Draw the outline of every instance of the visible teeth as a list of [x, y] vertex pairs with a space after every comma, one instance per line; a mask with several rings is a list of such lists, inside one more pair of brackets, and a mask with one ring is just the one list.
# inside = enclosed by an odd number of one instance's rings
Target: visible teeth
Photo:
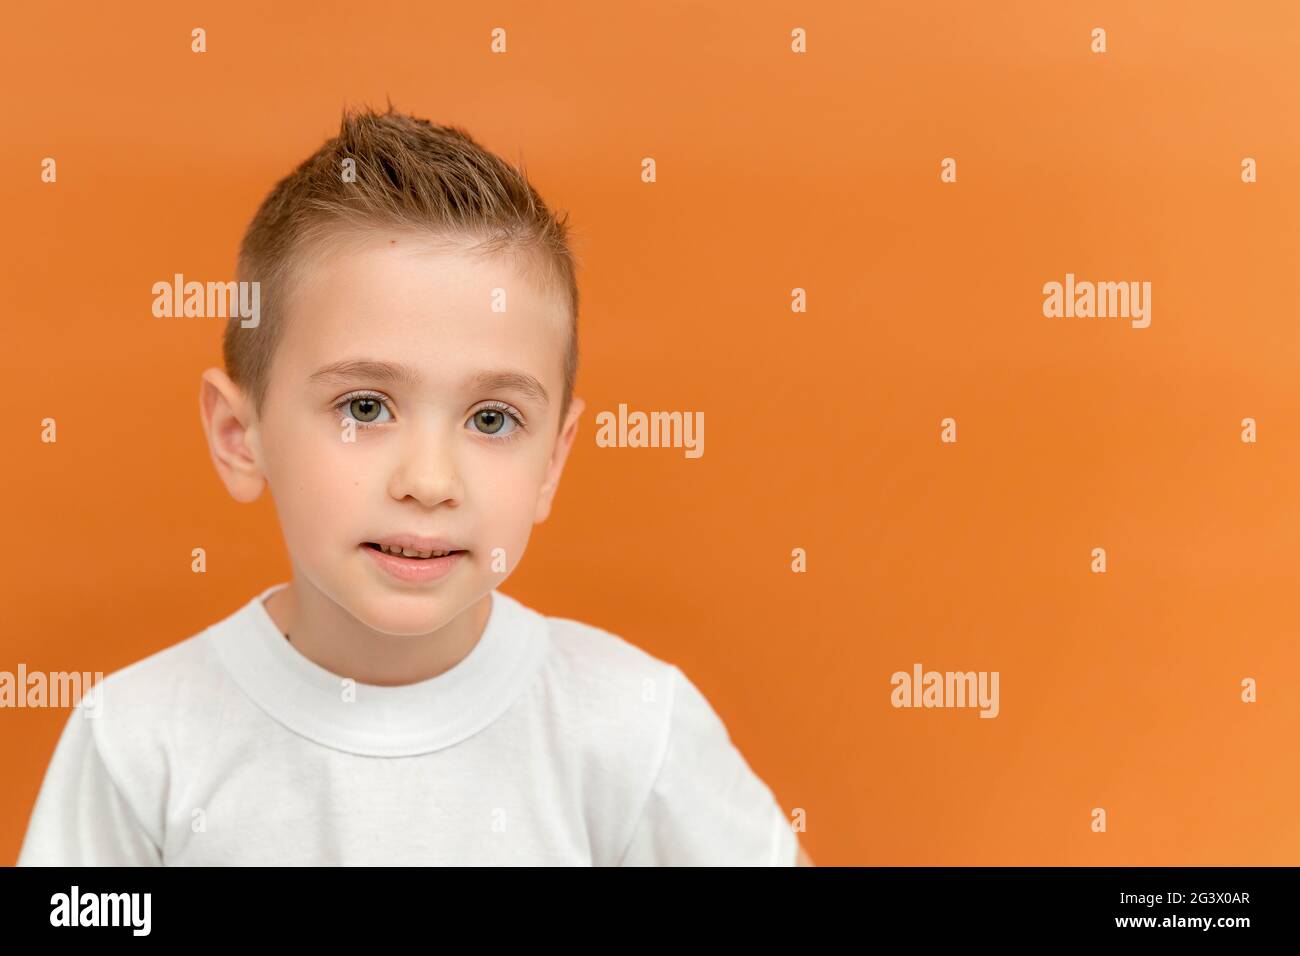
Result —
[[432, 557], [440, 557], [449, 555], [452, 551], [421, 551], [394, 546], [380, 545], [380, 549], [390, 554], [414, 558], [426, 559]]

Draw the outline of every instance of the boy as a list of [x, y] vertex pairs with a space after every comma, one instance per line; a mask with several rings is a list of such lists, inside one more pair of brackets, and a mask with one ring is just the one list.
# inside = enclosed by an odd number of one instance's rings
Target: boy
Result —
[[577, 366], [577, 289], [565, 222], [554, 217], [525, 177], [459, 131], [393, 112], [344, 114], [340, 134], [272, 189], [240, 245], [239, 281], [260, 283], [260, 316], [227, 321], [224, 366], [202, 374], [201, 416], [216, 469], [233, 498], [248, 503], [270, 489], [292, 564], [292, 581], [267, 588], [224, 621], [111, 675], [66, 723], [35, 806], [18, 862], [23, 865], [577, 865], [810, 864], [769, 788], [752, 772], [706, 699], [679, 669], [594, 626], [541, 614], [497, 590], [521, 559], [533, 524], [546, 519], [585, 404], [571, 395]]

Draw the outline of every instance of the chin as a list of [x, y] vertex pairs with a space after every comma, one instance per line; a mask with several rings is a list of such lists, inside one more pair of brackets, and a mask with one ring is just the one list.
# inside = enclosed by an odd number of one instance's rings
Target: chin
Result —
[[359, 596], [351, 610], [356, 619], [373, 630], [392, 636], [421, 636], [442, 628], [462, 610], [452, 592], [435, 586], [421, 590], [381, 587]]
[[455, 616], [455, 611], [447, 608], [445, 598], [439, 600], [438, 594], [409, 594], [403, 597], [396, 594], [379, 594], [375, 596], [361, 597], [352, 608], [352, 616], [371, 629], [395, 637], [418, 637], [442, 627]]

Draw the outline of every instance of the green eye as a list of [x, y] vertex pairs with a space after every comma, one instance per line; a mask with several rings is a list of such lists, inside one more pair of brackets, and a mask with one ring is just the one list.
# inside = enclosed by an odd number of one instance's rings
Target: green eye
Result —
[[496, 434], [504, 426], [506, 417], [504, 413], [495, 409], [485, 409], [476, 413], [476, 418], [481, 426], [481, 430], [487, 434]]
[[497, 438], [503, 441], [518, 436], [525, 427], [523, 420], [511, 407], [501, 403], [495, 403], [479, 409], [471, 417], [467, 424], [473, 424], [475, 430], [480, 434]]
[[391, 411], [388, 419], [380, 419], [380, 414], [388, 410], [381, 396], [369, 394], [347, 396], [337, 404], [336, 408], [339, 413], [344, 414], [359, 424], [366, 425], [372, 425], [381, 424], [391, 420]]

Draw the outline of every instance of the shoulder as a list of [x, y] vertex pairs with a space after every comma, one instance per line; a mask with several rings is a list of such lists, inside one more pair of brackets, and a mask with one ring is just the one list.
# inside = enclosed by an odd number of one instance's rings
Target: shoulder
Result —
[[593, 774], [609, 791], [605, 819], [618, 821], [599, 843], [598, 861], [606, 864], [795, 863], [795, 838], [773, 793], [734, 744], [726, 724], [696, 683], [680, 668], [605, 628], [565, 617], [548, 617], [550, 684], [562, 689], [564, 701], [556, 707], [573, 729]]
[[677, 667], [610, 629], [564, 616], [543, 616], [548, 646], [542, 680], [536, 685], [546, 726], [553, 729], [558, 746], [551, 751], [565, 766], [564, 777], [581, 782], [581, 803], [594, 859], [599, 866], [615, 863], [629, 838], [638, 808], [644, 803], [662, 763], [671, 734], [672, 714], [680, 673]]
[[[629, 640], [598, 626], [567, 618], [548, 617], [548, 624], [555, 658], [571, 679], [588, 690], [614, 696], [624, 704], [633, 704], [640, 715], [653, 715], [660, 736], [667, 735], [675, 724], [678, 731], [726, 732], [721, 719], [704, 694], [682, 668], [643, 649]], [[645, 704], [658, 705], [646, 709]]]
[[210, 628], [185, 638], [111, 673], [104, 678], [97, 693], [100, 699], [95, 705], [101, 713], [101, 727], [117, 734], [137, 733], [148, 727], [169, 726], [171, 718], [193, 716], [211, 711], [212, 696], [221, 689], [221, 667], [209, 641]]
[[550, 642], [549, 665], [553, 676], [562, 682], [579, 704], [599, 713], [604, 719], [641, 725], [654, 742], [656, 763], [662, 761], [671, 733], [729, 737], [720, 717], [695, 683], [677, 665], [650, 652], [618, 634], [597, 625], [559, 616], [548, 616], [544, 619]]
[[568, 676], [594, 690], [613, 691], [621, 696], [633, 691], [649, 700], [658, 690], [665, 690], [675, 680], [676, 666], [656, 656], [616, 633], [596, 625], [561, 616], [548, 616], [544, 618], [550, 641], [554, 665], [564, 670]]
[[93, 738], [95, 749], [113, 781], [128, 796], [156, 806], [169, 790], [169, 783], [189, 771], [189, 764], [207, 754], [224, 712], [222, 696], [226, 688], [223, 668], [209, 640], [214, 625], [106, 675], [80, 709]]
[[626, 751], [653, 759], [667, 732], [674, 692], [679, 675], [678, 668], [607, 628], [563, 616], [543, 616], [548, 642], [544, 682], [552, 707], [570, 713], [576, 726], [591, 732], [583, 735], [595, 745], [607, 742], [616, 747], [621, 738]]
[[44, 775], [20, 854], [20, 863], [28, 865], [140, 865], [158, 862], [166, 838], [168, 802], [178, 797], [178, 777], [211, 750], [206, 739], [221, 719], [222, 709], [216, 702], [220, 682], [201, 632], [104, 676], [91, 673], [67, 716]]

